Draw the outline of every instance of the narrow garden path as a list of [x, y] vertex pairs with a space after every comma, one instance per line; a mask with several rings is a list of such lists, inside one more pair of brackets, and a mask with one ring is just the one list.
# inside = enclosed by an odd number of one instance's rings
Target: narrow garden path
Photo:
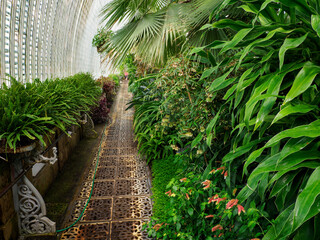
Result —
[[[133, 116], [133, 110], [126, 111], [126, 103], [131, 99], [131, 95], [128, 91], [128, 83], [124, 82], [121, 86], [114, 105], [114, 109], [112, 115], [112, 123], [106, 130], [102, 145], [94, 186], [91, 199], [80, 221], [73, 227], [63, 233], [60, 239], [103, 240], [131, 240], [148, 239], [146, 233], [141, 231], [142, 223], [150, 218], [152, 211], [152, 203], [150, 197], [151, 193], [150, 188], [150, 174], [145, 162], [139, 158], [136, 145], [133, 140], [134, 139], [132, 122]], [[90, 194], [94, 172], [97, 162], [97, 158], [95, 158], [85, 176], [85, 180], [71, 205], [70, 211], [65, 221], [65, 226], [68, 226], [76, 220], [80, 215]]]

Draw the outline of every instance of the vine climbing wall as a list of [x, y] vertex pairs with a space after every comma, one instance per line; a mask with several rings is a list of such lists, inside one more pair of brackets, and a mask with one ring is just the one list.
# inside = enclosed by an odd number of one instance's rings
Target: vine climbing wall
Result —
[[36, 78], [43, 80], [47, 78], [68, 76], [80, 72], [90, 72], [98, 75], [100, 63], [99, 58], [95, 48], [91, 44], [93, 36], [97, 32], [98, 24], [98, 15], [101, 5], [101, 0], [0, 0], [0, 83], [4, 83], [6, 74], [8, 74], [24, 82], [30, 81]]

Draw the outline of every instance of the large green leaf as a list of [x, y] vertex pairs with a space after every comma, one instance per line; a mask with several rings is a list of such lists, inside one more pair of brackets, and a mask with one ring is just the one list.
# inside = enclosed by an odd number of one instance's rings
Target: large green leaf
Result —
[[191, 148], [193, 148], [199, 144], [203, 137], [203, 134], [200, 132], [197, 136], [192, 142], [191, 144]]
[[290, 49], [296, 48], [304, 42], [308, 35], [308, 33], [305, 34], [305, 35], [299, 38], [286, 38], [284, 42], [279, 51], [279, 58], [280, 64], [280, 68], [281, 70], [284, 63], [284, 60], [286, 51]]
[[[320, 167], [317, 167], [311, 175], [308, 181], [306, 186], [303, 190], [299, 195], [296, 201], [294, 211], [293, 227], [295, 229], [302, 225], [307, 219], [308, 221], [307, 217], [309, 214], [311, 208], [315, 201], [315, 200], [320, 193]], [[315, 215], [319, 213], [318, 209], [316, 212], [310, 214]]]
[[246, 162], [245, 161], [244, 170], [242, 171], [246, 172], [247, 171], [247, 167], [257, 159], [262, 153], [264, 149], [273, 146], [279, 142], [283, 139], [288, 137], [293, 138], [307, 137], [314, 138], [320, 136], [320, 130], [319, 132], [320, 124], [320, 120], [317, 120], [307, 125], [304, 125], [289, 129], [286, 130], [279, 133], [269, 140], [265, 145], [265, 146], [251, 153]]
[[221, 76], [215, 79], [212, 83], [209, 89], [209, 91], [214, 91], [219, 88], [220, 84], [221, 86], [225, 80], [230, 74], [233, 70], [233, 68], [230, 69], [230, 70]]
[[220, 111], [221, 111], [220, 109], [212, 120], [211, 120], [206, 129], [207, 141], [206, 141], [208, 146], [212, 145], [211, 144], [213, 134], [212, 131], [213, 127], [215, 126], [218, 119], [220, 115]]
[[231, 28], [233, 30], [238, 31], [243, 29], [244, 28], [249, 28], [252, 26], [248, 24], [241, 21], [236, 21], [229, 19], [224, 19], [219, 21], [218, 21], [212, 24], [212, 27], [219, 28]]
[[272, 124], [276, 123], [276, 122], [285, 117], [291, 114], [302, 113], [307, 113], [317, 108], [317, 106], [313, 105], [306, 104], [300, 103], [302, 104], [295, 105], [291, 105], [287, 104], [284, 108], [282, 108], [280, 112], [277, 114], [272, 122]]
[[[275, 97], [269, 97], [271, 98], [267, 98], [262, 105], [258, 113], [254, 130], [255, 130], [261, 125], [265, 118], [270, 112], [272, 108], [275, 103], [277, 98]], [[279, 75], [277, 75], [271, 79], [270, 83], [268, 87], [267, 94], [276, 95], [278, 95], [282, 81], [285, 75], [283, 74]]]
[[319, 38], [320, 36], [320, 15], [312, 15], [311, 18], [311, 23], [312, 27], [317, 34]]
[[292, 231], [292, 227], [293, 215], [294, 204], [292, 204], [277, 217], [272, 226], [266, 234], [262, 239], [263, 240], [278, 240], [285, 239], [280, 235], [286, 235]]
[[233, 39], [228, 42], [226, 42], [226, 43], [221, 50], [220, 53], [222, 53], [228, 50], [230, 50], [235, 47], [238, 43], [242, 41], [245, 36], [253, 29], [251, 28], [244, 28], [246, 29], [241, 29], [233, 38]]
[[263, 139], [258, 139], [248, 143], [248, 144], [242, 146], [230, 152], [226, 155], [223, 158], [222, 162], [225, 163], [229, 162], [242, 155], [248, 152], [255, 146], [261, 142], [266, 140], [266, 138], [261, 138]]
[[307, 90], [312, 83], [314, 79], [320, 72], [320, 66], [318, 66], [308, 61], [300, 71], [296, 77], [290, 90], [286, 96], [285, 100], [283, 104], [284, 105]]

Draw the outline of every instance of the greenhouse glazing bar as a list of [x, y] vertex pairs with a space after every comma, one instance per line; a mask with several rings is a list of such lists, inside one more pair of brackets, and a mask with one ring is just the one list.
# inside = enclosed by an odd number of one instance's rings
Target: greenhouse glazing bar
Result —
[[36, 78], [43, 80], [47, 78], [68, 76], [80, 72], [89, 72], [98, 74], [100, 65], [99, 57], [95, 49], [91, 45], [92, 39], [98, 28], [98, 12], [101, 5], [98, 0], [82, 0], [78, 1], [58, 0], [0, 0], [0, 30], [1, 34], [0, 43], [0, 81], [1, 85], [5, 81], [6, 73], [24, 82], [31, 81]]

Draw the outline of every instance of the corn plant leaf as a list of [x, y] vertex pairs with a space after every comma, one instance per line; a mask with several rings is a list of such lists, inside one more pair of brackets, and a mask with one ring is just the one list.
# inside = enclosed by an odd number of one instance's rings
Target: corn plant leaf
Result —
[[317, 151], [299, 151], [301, 152], [296, 152], [282, 160], [279, 164], [278, 162], [278, 158], [281, 157], [279, 153], [269, 158], [258, 166], [250, 175], [249, 179], [248, 180], [248, 185], [252, 185], [252, 179], [255, 179], [255, 176], [259, 174], [267, 172], [280, 171], [283, 173], [283, 171], [290, 169], [295, 166], [307, 160], [315, 159], [319, 159], [319, 152]]
[[290, 49], [296, 48], [304, 42], [308, 35], [308, 33], [305, 34], [305, 35], [299, 38], [286, 38], [284, 42], [279, 51], [279, 58], [280, 64], [280, 68], [281, 70], [284, 63], [284, 60], [286, 51]]
[[[297, 198], [295, 205], [294, 212], [293, 226], [294, 228], [295, 229], [302, 225], [307, 219], [308, 214], [309, 216], [310, 210], [320, 192], [320, 167], [317, 167], [311, 175], [308, 181], [306, 186]], [[318, 209], [316, 212], [310, 214], [315, 215], [319, 213]]]
[[276, 181], [281, 178], [281, 177], [289, 172], [297, 170], [297, 169], [306, 168], [314, 169], [320, 166], [320, 162], [318, 161], [303, 161], [302, 163], [295, 165], [292, 167], [286, 169], [282, 171], [277, 172], [271, 179], [269, 182], [269, 185], [271, 185]]
[[264, 149], [273, 146], [279, 142], [283, 139], [288, 137], [293, 138], [307, 137], [314, 138], [320, 136], [320, 130], [319, 132], [320, 124], [320, 120], [316, 120], [308, 125], [304, 125], [289, 129], [283, 131], [279, 133], [270, 139], [265, 145], [265, 146], [251, 153], [247, 160], [246, 160], [243, 171], [244, 173], [247, 172], [247, 167], [257, 159], [262, 153]]
[[242, 41], [245, 36], [253, 29], [251, 28], [244, 28], [246, 29], [241, 29], [233, 38], [233, 39], [228, 42], [226, 42], [226, 43], [221, 50], [220, 53], [222, 53], [235, 47], [238, 43]]
[[318, 106], [305, 104], [301, 103], [303, 104], [293, 105], [287, 105], [279, 112], [278, 113], [275, 117], [271, 124], [273, 124], [280, 120], [281, 119], [291, 114], [302, 113], [307, 113], [317, 108], [317, 107]]
[[267, 6], [269, 4], [273, 2], [278, 3], [280, 2], [277, 0], [266, 0], [266, 2], [265, 0], [261, 6], [260, 10], [258, 11], [260, 11], [264, 10]]
[[286, 97], [283, 104], [284, 105], [307, 90], [310, 86], [312, 83], [314, 79], [320, 72], [320, 66], [318, 66], [308, 61], [300, 71], [296, 77], [290, 90], [286, 96]]
[[215, 91], [219, 88], [220, 84], [221, 86], [225, 80], [230, 74], [233, 70], [233, 68], [231, 69], [227, 72], [221, 76], [215, 79], [212, 83], [209, 89], [209, 91]]
[[320, 37], [320, 15], [312, 15], [311, 18], [311, 23], [312, 27], [319, 37]]
[[230, 19], [224, 19], [219, 21], [218, 21], [212, 24], [212, 27], [217, 28], [227, 28], [227, 27], [232, 29], [233, 30], [238, 31], [243, 29], [244, 28], [248, 28], [252, 27], [252, 26], [248, 24], [241, 21], [234, 21]]
[[212, 135], [212, 130], [216, 123], [220, 115], [220, 111], [221, 111], [220, 109], [212, 120], [211, 120], [206, 129], [206, 134], [208, 138], [207, 139], [207, 145], [210, 146], [211, 144], [212, 136], [210, 140], [209, 137], [211, 133]]
[[248, 143], [248, 144], [242, 146], [230, 152], [223, 157], [222, 162], [225, 163], [229, 162], [242, 155], [248, 152], [255, 146], [261, 142], [266, 140], [266, 138], [262, 138], [264, 139], [258, 139]]
[[285, 210], [281, 212], [281, 213], [276, 219], [273, 225], [262, 239], [263, 240], [283, 240], [283, 239], [279, 237], [284, 233], [290, 233], [292, 229], [292, 224], [293, 214], [294, 204], [292, 204]]
[[[266, 158], [263, 162], [258, 165], [250, 175], [248, 179], [247, 185], [250, 189], [252, 194], [255, 189], [256, 189], [257, 185], [256, 183], [260, 176], [264, 175], [263, 174], [275, 171], [281, 171], [298, 164], [308, 159], [317, 159], [319, 153], [308, 152], [307, 156], [305, 152], [300, 152], [300, 150], [307, 146], [311, 140], [308, 138], [303, 138], [301, 139], [290, 139], [287, 144], [283, 147], [282, 151], [278, 153]], [[250, 197], [250, 193], [246, 193], [246, 197]], [[313, 156], [311, 153], [314, 153]], [[310, 153], [310, 157], [308, 154]]]
[[206, 69], [203, 73], [200, 79], [201, 80], [206, 78], [210, 76], [216, 69], [216, 67], [211, 67], [213, 68]]
[[203, 137], [203, 134], [200, 132], [197, 136], [192, 142], [191, 144], [191, 148], [193, 148], [198, 145], [201, 141]]
[[292, 7], [299, 11], [299, 12], [307, 14], [312, 14], [312, 12], [309, 5], [308, 4], [305, 0], [279, 0], [279, 2], [289, 7]]
[[249, 122], [253, 113], [254, 108], [258, 101], [259, 96], [268, 88], [269, 81], [272, 77], [273, 76], [269, 75], [262, 78], [259, 80], [263, 82], [259, 85], [259, 86], [255, 88], [250, 98], [247, 102], [245, 108], [245, 112], [244, 121], [248, 129], [249, 125]]
[[281, 190], [285, 188], [288, 184], [290, 184], [300, 171], [293, 171], [295, 172], [291, 172], [287, 174], [286, 174], [283, 176], [277, 181], [272, 189], [271, 194], [270, 192], [269, 198], [271, 198], [275, 196], [279, 193], [281, 192]]
[[[265, 118], [270, 112], [272, 109], [273, 105], [274, 105], [277, 98], [275, 97], [270, 97], [266, 99], [262, 105], [258, 113], [254, 130], [255, 130], [261, 125]], [[270, 83], [268, 87], [267, 94], [277, 95], [279, 92], [282, 81], [285, 75], [283, 74], [279, 75], [277, 75], [271, 79]]]
[[270, 147], [276, 143], [277, 143], [283, 139], [288, 137], [293, 138], [297, 138], [305, 136], [306, 137], [314, 138], [320, 136], [320, 132], [319, 130], [320, 124], [320, 120], [317, 120], [307, 125], [304, 125], [289, 129], [283, 131], [278, 134], [272, 138], [266, 143], [265, 147]]

